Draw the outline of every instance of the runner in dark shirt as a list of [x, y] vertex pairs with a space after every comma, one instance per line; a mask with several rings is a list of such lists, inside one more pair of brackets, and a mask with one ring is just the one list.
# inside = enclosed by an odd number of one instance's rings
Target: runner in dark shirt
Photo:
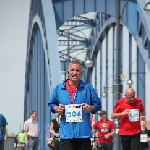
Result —
[[60, 115], [57, 115], [57, 117], [51, 121], [50, 130], [50, 131], [54, 136], [54, 150], [59, 150], [59, 134], [60, 120]]
[[149, 131], [146, 127], [146, 122], [145, 121], [141, 121], [141, 127], [140, 140], [140, 150], [149, 150], [149, 147], [148, 142], [150, 139], [150, 129]]

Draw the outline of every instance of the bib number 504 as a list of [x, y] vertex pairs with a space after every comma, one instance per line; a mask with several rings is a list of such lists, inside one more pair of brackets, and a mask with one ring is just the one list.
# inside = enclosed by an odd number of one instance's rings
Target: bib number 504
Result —
[[73, 111], [71, 112], [67, 112], [67, 117], [72, 117], [81, 116], [81, 115], [80, 111], [76, 112], [77, 111]]

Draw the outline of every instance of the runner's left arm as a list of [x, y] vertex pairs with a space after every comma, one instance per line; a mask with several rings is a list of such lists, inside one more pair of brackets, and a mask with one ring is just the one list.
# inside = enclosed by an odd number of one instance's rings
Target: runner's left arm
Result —
[[90, 109], [90, 112], [94, 114], [101, 110], [101, 101], [99, 97], [98, 98], [98, 94], [97, 94], [95, 89], [91, 86], [90, 88], [91, 90], [90, 91], [91, 97], [89, 111]]

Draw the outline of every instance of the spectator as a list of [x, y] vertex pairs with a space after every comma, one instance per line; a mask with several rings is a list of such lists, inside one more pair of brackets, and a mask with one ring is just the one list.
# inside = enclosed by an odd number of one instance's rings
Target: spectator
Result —
[[1, 113], [0, 115], [0, 150], [4, 150], [4, 141], [6, 141], [6, 125], [8, 125], [8, 124], [5, 118]]
[[17, 139], [18, 137], [18, 141], [20, 145], [20, 150], [24, 150], [25, 142], [25, 134], [23, 129], [21, 132], [19, 132]]
[[29, 118], [26, 122], [25, 120], [24, 126], [25, 134], [25, 142], [27, 146], [28, 144], [29, 150], [38, 150], [38, 124], [36, 120], [37, 114], [35, 110], [32, 110], [30, 113], [30, 120]]

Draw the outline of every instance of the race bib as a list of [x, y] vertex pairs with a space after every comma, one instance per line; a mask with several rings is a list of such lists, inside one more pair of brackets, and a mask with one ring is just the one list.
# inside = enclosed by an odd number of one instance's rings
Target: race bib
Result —
[[148, 138], [147, 134], [140, 134], [140, 142], [148, 142], [147, 139]]
[[134, 122], [139, 121], [139, 110], [137, 109], [131, 109], [129, 115], [128, 113], [129, 120], [130, 122]]
[[71, 104], [69, 105], [65, 105], [65, 110], [66, 122], [83, 122], [82, 115], [82, 105], [80, 104]]

